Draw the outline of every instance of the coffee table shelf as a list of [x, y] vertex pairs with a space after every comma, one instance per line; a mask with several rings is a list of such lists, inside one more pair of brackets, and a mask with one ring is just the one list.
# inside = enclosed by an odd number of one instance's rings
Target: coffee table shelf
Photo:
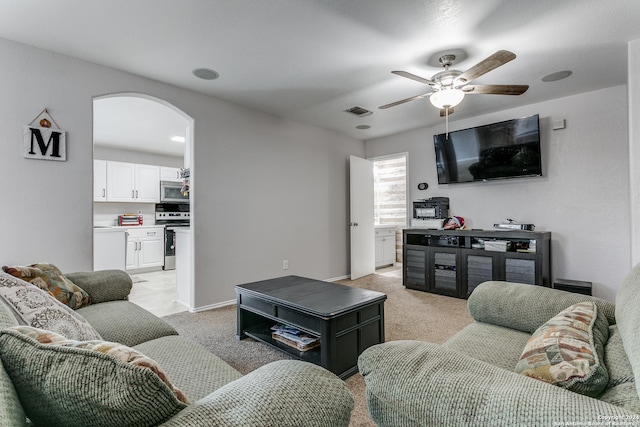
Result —
[[321, 360], [320, 347], [317, 347], [304, 352], [298, 350], [276, 340], [272, 338], [270, 326], [254, 326], [256, 327], [249, 328], [245, 330], [245, 335], [276, 348], [298, 359], [319, 365]]
[[[373, 345], [384, 342], [384, 302], [387, 296], [383, 293], [296, 276], [286, 276], [278, 278], [235, 286], [237, 301], [237, 339], [250, 337], [286, 353], [295, 358], [322, 366], [344, 379], [357, 372], [357, 359], [361, 352]], [[277, 323], [285, 324], [320, 338], [320, 346], [303, 352], [274, 340], [271, 336], [271, 326]]]

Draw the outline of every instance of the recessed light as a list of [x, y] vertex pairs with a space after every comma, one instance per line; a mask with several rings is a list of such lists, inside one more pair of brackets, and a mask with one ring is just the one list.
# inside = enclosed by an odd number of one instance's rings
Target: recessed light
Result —
[[551, 82], [561, 80], [566, 78], [572, 75], [572, 71], [566, 70], [565, 71], [561, 71], [552, 73], [543, 77], [541, 80], [544, 82]]
[[355, 129], [365, 130], [370, 128], [370, 126], [368, 125], [359, 125], [355, 127], [357, 128]]
[[219, 78], [219, 73], [211, 69], [207, 68], [196, 68], [198, 69], [194, 69], [192, 73], [197, 77], [201, 79], [208, 80], [214, 80], [218, 78]]
[[186, 140], [186, 138], [182, 136], [173, 136], [169, 139], [174, 142], [184, 143]]

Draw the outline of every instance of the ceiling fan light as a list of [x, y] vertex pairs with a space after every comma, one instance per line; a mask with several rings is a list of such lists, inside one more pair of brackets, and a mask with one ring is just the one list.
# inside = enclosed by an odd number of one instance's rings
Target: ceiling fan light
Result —
[[447, 107], [454, 107], [458, 105], [463, 99], [465, 95], [462, 90], [453, 88], [439, 90], [430, 95], [430, 99], [431, 103], [437, 108], [441, 109]]

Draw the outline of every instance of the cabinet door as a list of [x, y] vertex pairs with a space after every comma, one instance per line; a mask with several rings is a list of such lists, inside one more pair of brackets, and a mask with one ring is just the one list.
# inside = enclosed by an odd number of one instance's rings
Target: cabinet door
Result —
[[429, 287], [432, 292], [446, 295], [459, 296], [459, 284], [458, 271], [459, 267], [458, 256], [458, 251], [454, 249], [449, 249], [431, 248], [429, 257], [430, 264], [428, 272], [429, 282]]
[[135, 194], [137, 202], [143, 202], [158, 203], [160, 200], [160, 166], [136, 164], [135, 167]]
[[404, 250], [404, 283], [406, 288], [427, 291], [426, 269], [427, 267], [427, 249], [422, 247], [405, 245]]
[[504, 264], [505, 280], [509, 282], [513, 282], [529, 284], [538, 284], [542, 285], [542, 283], [537, 283], [536, 276], [536, 264], [535, 259], [523, 259], [511, 257], [505, 257]]
[[148, 239], [140, 239], [140, 244], [141, 250], [139, 251], [138, 268], [142, 268], [162, 266], [164, 263], [164, 243], [163, 239]]
[[471, 253], [465, 253], [465, 262], [466, 290], [462, 290], [467, 294], [464, 296], [468, 297], [478, 285], [486, 281], [497, 280], [499, 279], [498, 269], [496, 265], [496, 261], [498, 257], [491, 254], [485, 254], [484, 251], [474, 251]]
[[162, 166], [161, 168], [160, 166], [160, 179], [161, 181], [165, 181], [182, 182], [182, 180], [180, 176], [180, 168], [166, 167]]
[[375, 243], [376, 241], [375, 254], [376, 267], [395, 264], [395, 227], [380, 227], [375, 230]]
[[383, 255], [382, 259], [384, 264], [390, 265], [395, 263], [395, 234], [392, 236], [388, 236], [383, 238], [382, 247], [383, 245]]
[[94, 201], [107, 201], [107, 162], [103, 160], [94, 160], [93, 181], [93, 189]]
[[139, 240], [129, 237], [127, 240], [126, 248], [125, 269], [128, 270], [137, 268], [138, 250], [139, 244]]
[[108, 161], [107, 164], [107, 201], [114, 202], [130, 202], [135, 201], [135, 181], [134, 164]]

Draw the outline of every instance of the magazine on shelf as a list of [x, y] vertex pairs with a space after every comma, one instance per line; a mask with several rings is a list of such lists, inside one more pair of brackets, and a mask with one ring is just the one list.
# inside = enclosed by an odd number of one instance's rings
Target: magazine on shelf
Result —
[[277, 324], [271, 327], [272, 335], [273, 339], [295, 348], [300, 351], [307, 351], [320, 345], [320, 339], [289, 326], [280, 324]]

